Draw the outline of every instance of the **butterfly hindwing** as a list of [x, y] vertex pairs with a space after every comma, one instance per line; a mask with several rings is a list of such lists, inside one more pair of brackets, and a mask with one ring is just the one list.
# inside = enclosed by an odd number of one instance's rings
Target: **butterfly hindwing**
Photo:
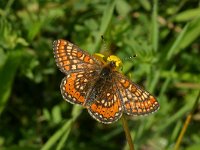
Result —
[[113, 84], [112, 83], [114, 82], [109, 82], [108, 80], [107, 84], [103, 84], [102, 82], [102, 89], [103, 89], [96, 98], [96, 100], [91, 103], [88, 108], [88, 111], [92, 117], [100, 122], [107, 124], [113, 123], [114, 122], [118, 120], [121, 116], [123, 112], [119, 95], [117, 91], [117, 87]]
[[148, 114], [154, 112], [159, 108], [159, 104], [155, 97], [150, 94], [150, 93], [146, 91], [123, 75], [119, 73], [116, 73], [116, 83], [118, 87], [121, 96], [122, 106], [123, 104], [124, 113], [128, 114], [129, 115], [143, 115]]
[[91, 70], [87, 72], [82, 71], [78, 72], [74, 72], [67, 75], [62, 81], [60, 86], [61, 92], [63, 96], [64, 99], [69, 102], [73, 104], [79, 104], [83, 105], [85, 102], [87, 94], [90, 90], [93, 85], [93, 84], [97, 79], [98, 73], [100, 73], [96, 70]]

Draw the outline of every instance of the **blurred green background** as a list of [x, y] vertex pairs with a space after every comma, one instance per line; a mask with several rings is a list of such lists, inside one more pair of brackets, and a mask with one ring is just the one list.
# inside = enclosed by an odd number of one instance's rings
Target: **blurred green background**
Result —
[[[156, 113], [142, 117], [127, 117], [129, 126], [137, 150], [154, 150], [173, 149], [187, 115], [191, 110], [200, 89], [200, 0], [170, 0], [166, 1], [156, 0], [84, 0], [0, 0], [0, 7], [0, 150], [30, 150], [43, 149], [98, 150], [102, 149], [115, 150], [129, 150], [125, 137], [121, 121], [110, 125], [103, 125], [93, 120], [85, 109], [68, 103], [62, 99], [59, 86], [61, 81], [64, 76], [55, 65], [52, 49], [52, 41], [61, 38], [71, 41], [83, 49], [88, 50], [91, 54], [103, 51], [104, 46], [101, 38], [103, 34], [113, 53], [123, 60], [123, 72], [135, 82], [139, 84], [156, 96], [160, 104], [160, 109]], [[198, 103], [191, 121], [183, 138], [180, 149], [195, 150], [200, 150], [200, 108]], [[136, 54], [137, 58], [125, 59]]]

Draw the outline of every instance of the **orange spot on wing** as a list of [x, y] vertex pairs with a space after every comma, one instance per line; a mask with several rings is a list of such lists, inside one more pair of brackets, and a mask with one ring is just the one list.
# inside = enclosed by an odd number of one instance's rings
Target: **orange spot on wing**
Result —
[[58, 56], [63, 57], [67, 55], [64, 53], [59, 53]]
[[83, 54], [84, 53], [78, 52], [77, 53], [77, 57], [81, 57]]
[[84, 102], [85, 100], [86, 99], [82, 96], [80, 96], [79, 99], [80, 102]]
[[89, 62], [90, 61], [90, 57], [86, 55], [84, 58], [84, 60], [85, 62]]
[[144, 104], [145, 108], [148, 108], [149, 107], [147, 101], [145, 101]]
[[75, 85], [75, 81], [74, 83], [76, 76], [76, 74], [72, 74], [72, 76], [68, 78], [67, 82], [66, 80], [65, 89], [66, 93], [69, 93], [67, 94], [72, 95], [70, 96], [76, 99], [76, 100], [82, 103], [85, 101], [84, 97], [80, 95], [82, 94], [76, 90], [74, 86]]
[[145, 107], [144, 103], [141, 103], [141, 108], [144, 109]]
[[63, 67], [66, 69], [64, 70], [68, 70], [66, 71], [70, 70], [70, 67], [68, 66]]
[[153, 104], [156, 102], [155, 98], [151, 96], [150, 98], [150, 102]]
[[63, 56], [62, 59], [63, 60], [68, 60], [67, 56]]
[[135, 86], [132, 86], [131, 91], [134, 92], [137, 90]]
[[63, 65], [69, 65], [70, 62], [68, 61], [62, 61]]
[[130, 109], [130, 107], [129, 103], [126, 103], [125, 105], [126, 109]]
[[129, 82], [128, 81], [124, 81], [126, 82], [122, 85], [126, 88], [129, 86]]
[[98, 113], [98, 114], [103, 116], [103, 117], [108, 119], [112, 117], [113, 118], [114, 118], [116, 113], [119, 112], [119, 107], [117, 101], [115, 104], [110, 107], [104, 107], [100, 105], [99, 106], [95, 104], [92, 104], [91, 106], [91, 110], [94, 112]]
[[131, 102], [126, 104], [130, 104], [129, 107], [130, 109], [131, 107], [131, 109], [136, 107], [134, 102]]
[[59, 49], [54, 52], [58, 53], [65, 53], [65, 50], [63, 49]]
[[136, 103], [136, 108], [140, 108], [140, 102], [136, 102], [135, 105]]
[[60, 44], [59, 49], [63, 50], [65, 48], [63, 47], [65, 46], [61, 45]]

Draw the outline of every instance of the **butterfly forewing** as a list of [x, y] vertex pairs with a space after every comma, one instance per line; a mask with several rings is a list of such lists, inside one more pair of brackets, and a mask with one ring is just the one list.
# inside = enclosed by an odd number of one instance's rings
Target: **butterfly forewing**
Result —
[[53, 42], [54, 58], [55, 56], [56, 63], [60, 70], [66, 74], [66, 76], [62, 81], [60, 86], [62, 95], [64, 99], [71, 103], [76, 104], [80, 104], [82, 105], [85, 101], [85, 97], [88, 92], [90, 88], [94, 83], [98, 75], [101, 70], [101, 62], [96, 59], [89, 54], [70, 42], [60, 39], [62, 40], [57, 40]]
[[96, 59], [90, 55], [90, 54], [85, 51], [82, 50], [77, 46], [68, 41], [64, 40], [60, 39], [62, 40], [55, 40], [53, 43], [53, 47], [54, 55], [56, 62], [56, 63], [59, 68], [63, 73], [68, 74], [72, 72], [78, 72], [83, 70], [81, 69], [89, 69], [87, 70], [94, 69], [99, 69], [101, 64], [101, 62]]

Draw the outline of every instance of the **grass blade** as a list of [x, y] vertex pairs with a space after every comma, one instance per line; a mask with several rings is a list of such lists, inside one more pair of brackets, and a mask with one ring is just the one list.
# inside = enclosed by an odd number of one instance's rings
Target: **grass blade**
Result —
[[115, 0], [111, 2], [108, 2], [107, 7], [105, 8], [101, 22], [100, 29], [99, 33], [96, 36], [95, 43], [94, 43], [92, 48], [91, 49], [95, 51], [93, 52], [97, 52], [97, 50], [99, 46], [101, 39], [101, 35], [104, 35], [106, 31], [106, 30], [108, 27], [111, 20], [112, 16], [114, 12], [114, 9], [116, 4], [116, 0]]
[[61, 149], [67, 139], [73, 125], [73, 124], [77, 118], [80, 114], [82, 109], [83, 108], [77, 105], [74, 105], [72, 112], [72, 118], [65, 122], [65, 124], [52, 136], [50, 138], [45, 144], [42, 148], [41, 150], [47, 150], [53, 147], [53, 146], [61, 137], [61, 140], [58, 145], [57, 148], [57, 149]]
[[184, 125], [181, 131], [181, 133], [180, 133], [175, 145], [175, 148], [173, 149], [178, 150], [180, 146], [180, 144], [181, 142], [186, 130], [187, 130], [187, 128], [190, 122], [194, 112], [198, 106], [198, 105], [200, 98], [200, 90], [194, 104], [193, 103], [193, 107], [190, 113], [187, 117], [185, 121]]
[[156, 51], [158, 50], [158, 29], [159, 31], [158, 27], [158, 23], [157, 18], [158, 6], [157, 8], [158, 3], [157, 0], [154, 0], [153, 8], [152, 21], [152, 38], [153, 50]]
[[71, 128], [71, 125], [73, 121], [72, 119], [69, 120], [65, 122], [65, 124], [61, 127], [62, 128], [58, 130], [45, 144], [42, 148], [41, 150], [48, 150], [53, 147], [54, 144], [60, 139], [63, 134], [63, 133], [68, 132], [70, 132]]
[[179, 52], [180, 49], [179, 49], [181, 41], [184, 37], [188, 29], [189, 24], [190, 23], [186, 24], [184, 28], [173, 44], [169, 50], [169, 52], [168, 52], [166, 57], [167, 61], [171, 59], [172, 56]]

